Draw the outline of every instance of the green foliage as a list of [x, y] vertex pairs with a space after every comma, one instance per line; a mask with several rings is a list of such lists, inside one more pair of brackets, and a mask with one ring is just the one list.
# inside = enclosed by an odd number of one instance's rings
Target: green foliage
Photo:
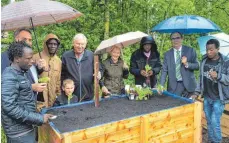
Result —
[[157, 90], [159, 90], [159, 92], [163, 92], [165, 89], [161, 84], [157, 84]]
[[5, 136], [4, 131], [2, 127], [1, 128], [1, 143], [6, 143], [7, 139], [6, 138], [6, 134]]
[[[178, 15], [188, 14], [199, 15], [208, 18], [220, 26], [221, 30], [226, 33], [229, 33], [229, 24], [228, 20], [229, 16], [229, 3], [225, 0], [214, 0], [210, 1], [196, 0], [131, 0], [127, 1], [121, 0], [78, 0], [77, 2], [73, 0], [56, 0], [70, 6], [83, 13], [83, 16], [71, 21], [39, 27], [36, 27], [36, 34], [38, 38], [38, 42], [40, 49], [42, 49], [45, 36], [50, 33], [56, 34], [60, 38], [61, 44], [61, 48], [59, 48], [58, 55], [61, 56], [66, 51], [72, 48], [72, 40], [75, 34], [80, 33], [84, 33], [88, 39], [87, 49], [94, 51], [100, 43], [100, 42], [104, 40], [106, 19], [105, 14], [106, 10], [109, 10], [109, 31], [108, 36], [111, 37], [131, 31], [136, 31], [138, 30], [152, 35], [157, 43], [159, 52], [161, 56], [161, 61], [163, 61], [163, 54], [172, 47], [169, 38], [169, 34], [151, 33], [151, 29], [164, 19]], [[197, 38], [203, 35], [195, 34], [190, 35], [185, 35], [183, 44], [192, 47], [197, 50], [199, 61], [201, 57], [199, 47], [197, 42]], [[139, 43], [125, 48], [123, 60], [128, 64], [130, 61], [131, 54], [139, 47]], [[6, 39], [2, 38], [1, 43], [8, 44], [13, 40], [13, 36], [12, 32], [8, 32], [10, 36]], [[134, 76], [130, 74], [130, 76], [125, 80], [125, 84], [134, 84]], [[3, 6], [9, 3], [9, 0], [2, 0], [1, 5]], [[38, 51], [35, 45], [35, 40], [33, 37], [33, 46], [35, 53]], [[197, 77], [198, 72], [196, 72]]]
[[138, 96], [137, 95], [136, 100], [147, 100], [148, 98], [148, 96], [153, 95], [152, 90], [149, 88], [140, 88], [136, 87], [133, 89], [137, 92]]

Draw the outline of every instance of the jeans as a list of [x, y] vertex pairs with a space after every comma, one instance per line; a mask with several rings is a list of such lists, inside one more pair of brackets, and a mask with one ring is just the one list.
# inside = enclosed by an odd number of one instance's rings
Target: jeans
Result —
[[208, 134], [208, 140], [211, 142], [217, 143], [221, 142], [222, 138], [221, 133], [221, 127], [220, 123], [222, 114], [224, 110], [225, 105], [219, 100], [213, 100], [208, 97], [205, 97], [204, 100], [204, 110], [207, 122]]
[[34, 130], [24, 135], [17, 137], [13, 138], [7, 137], [7, 143], [36, 143], [35, 138], [35, 134]]

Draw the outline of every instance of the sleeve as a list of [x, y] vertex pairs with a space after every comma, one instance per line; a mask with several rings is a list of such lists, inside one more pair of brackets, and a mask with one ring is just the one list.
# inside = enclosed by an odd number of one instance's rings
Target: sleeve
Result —
[[167, 61], [168, 63], [167, 58], [166, 56], [168, 55], [164, 54], [164, 59], [162, 67], [161, 75], [160, 82], [160, 83], [163, 87], [164, 85], [165, 84], [168, 72], [168, 66]]
[[159, 74], [159, 73], [161, 69], [162, 65], [161, 66], [160, 55], [157, 60], [155, 65], [152, 70], [153, 70], [153, 74], [155, 75]]
[[199, 76], [197, 81], [197, 85], [195, 91], [195, 95], [200, 95], [201, 91], [202, 81], [201, 83], [202, 77], [202, 71], [200, 67]]
[[127, 69], [123, 69], [123, 78], [126, 79], [128, 78], [129, 74], [129, 70]]
[[15, 75], [10, 74], [7, 76], [8, 75], [3, 76], [1, 86], [2, 84], [2, 90], [1, 99], [2, 97], [1, 104], [2, 104], [1, 106], [4, 113], [8, 116], [13, 119], [15, 119], [28, 124], [33, 124], [40, 125], [44, 122], [43, 119], [43, 115], [40, 114], [35, 112], [32, 112], [28, 110], [22, 106], [18, 105], [17, 102], [16, 102], [19, 96], [19, 84], [17, 80]]
[[61, 79], [60, 77], [61, 81], [61, 85], [60, 86], [62, 85], [64, 79], [68, 78], [66, 77], [67, 73], [66, 59], [64, 55], [62, 56], [62, 60], [61, 73]]
[[219, 73], [218, 77], [218, 81], [225, 85], [229, 86], [229, 61], [225, 62], [226, 63], [222, 66], [226, 66], [221, 68], [223, 69], [221, 70], [225, 70], [225, 72], [223, 72]]
[[98, 65], [101, 65], [99, 66], [99, 70], [101, 73], [101, 79], [99, 80], [99, 84], [101, 88], [104, 86], [104, 81], [103, 83], [104, 77], [105, 67], [103, 63], [102, 62]]
[[136, 76], [140, 76], [141, 74], [140, 73], [140, 69], [138, 68], [135, 56], [135, 54], [134, 52], [131, 56], [130, 63], [130, 73]]
[[[56, 87], [56, 91], [57, 95], [60, 95], [61, 93], [61, 72], [60, 74], [59, 72], [57, 79]], [[60, 62], [60, 66], [59, 71], [62, 72], [61, 71], [62, 67], [61, 69], [62, 65], [61, 60]]]
[[188, 60], [188, 65], [187, 69], [192, 70], [199, 70], [199, 63], [197, 59], [197, 55], [195, 49], [192, 48], [191, 52], [193, 53], [191, 53], [192, 57], [191, 55], [192, 58], [189, 62]]

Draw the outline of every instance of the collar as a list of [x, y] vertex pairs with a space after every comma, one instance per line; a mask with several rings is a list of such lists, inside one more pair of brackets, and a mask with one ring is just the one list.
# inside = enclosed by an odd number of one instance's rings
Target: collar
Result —
[[117, 63], [114, 63], [111, 57], [110, 58], [110, 64], [114, 64], [115, 65], [120, 63], [120, 59], [119, 58]]
[[11, 68], [15, 70], [16, 72], [24, 74], [25, 72], [26, 74], [28, 70], [26, 71], [19, 69], [13, 65], [11, 65]]
[[[88, 57], [87, 50], [83, 50], [85, 51], [82, 53], [82, 59], [81, 60], [87, 59]], [[77, 59], [73, 50], [71, 50], [71, 52], [69, 56], [70, 57], [76, 59]]]
[[146, 57], [149, 58], [151, 54], [151, 51], [147, 53], [145, 52], [143, 52]]
[[178, 50], [174, 48], [173, 47], [174, 51], [175, 52], [180, 51], [181, 53], [182, 49], [182, 45]]

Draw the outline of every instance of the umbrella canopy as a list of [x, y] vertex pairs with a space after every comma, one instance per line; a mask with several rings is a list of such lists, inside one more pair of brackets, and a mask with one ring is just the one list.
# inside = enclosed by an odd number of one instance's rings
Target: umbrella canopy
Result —
[[74, 19], [82, 15], [80, 12], [65, 4], [58, 2], [46, 0], [24, 0], [26, 1], [15, 2], [5, 6], [0, 10], [2, 10], [1, 17], [1, 30], [4, 31], [15, 30], [21, 28], [31, 28], [33, 29], [37, 48], [40, 56], [41, 57], [40, 51], [36, 37], [35, 26], [38, 26], [61, 22]]
[[34, 26], [38, 26], [61, 22], [74, 19], [82, 15], [82, 13], [67, 5], [59, 2], [46, 0], [24, 0], [26, 1], [15, 2], [5, 6], [1, 9], [1, 30], [7, 31], [9, 30], [13, 30], [24, 27], [28, 28], [32, 28], [31, 21], [32, 19], [33, 25]]
[[142, 39], [142, 37], [148, 36], [148, 35], [142, 32], [138, 31], [134, 32], [130, 32], [120, 35], [115, 36], [109, 39], [102, 41], [98, 47], [97, 48], [95, 52], [95, 54], [101, 54], [105, 53], [110, 52], [112, 46], [116, 46], [122, 48], [126, 47], [127, 46], [131, 45], [138, 42]]
[[229, 35], [228, 35], [224, 33], [220, 33], [216, 34], [207, 36], [203, 36], [199, 38], [198, 37], [198, 42], [200, 47], [200, 51], [202, 55], [206, 54], [206, 45], [207, 41], [211, 39], [215, 39], [219, 40], [220, 44], [220, 51], [223, 55], [228, 56], [229, 54]]
[[174, 16], [165, 20], [161, 22], [152, 29], [153, 32], [168, 33], [179, 32], [184, 34], [201, 33], [206, 33], [211, 32], [220, 31], [220, 28], [214, 23], [210, 20], [199, 16], [191, 15], [184, 15], [180, 16]]

